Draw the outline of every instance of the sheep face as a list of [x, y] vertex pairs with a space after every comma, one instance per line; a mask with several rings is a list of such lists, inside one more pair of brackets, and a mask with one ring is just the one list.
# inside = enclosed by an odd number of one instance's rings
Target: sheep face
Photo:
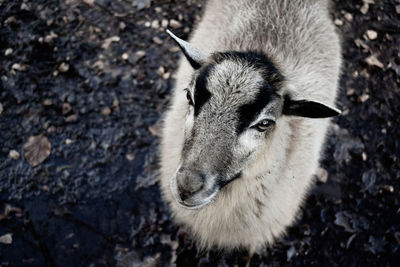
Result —
[[184, 139], [179, 166], [171, 179], [170, 185], [172, 194], [179, 205], [189, 209], [198, 209], [210, 203], [218, 194], [223, 187], [236, 179], [240, 179], [258, 155], [266, 151], [266, 147], [271, 139], [280, 115], [299, 116], [313, 118], [322, 118], [334, 116], [340, 113], [337, 109], [318, 102], [303, 99], [299, 100], [292, 99], [290, 90], [285, 89], [284, 78], [272, 62], [264, 54], [255, 52], [241, 52], [235, 51], [215, 53], [207, 57], [199, 50], [187, 42], [180, 39], [168, 31], [171, 36], [178, 44], [191, 65], [195, 70], [190, 83], [182, 95], [182, 101], [186, 101], [186, 117], [184, 125]]
[[200, 208], [212, 201], [223, 187], [236, 179], [240, 179], [247, 166], [256, 158], [257, 154], [264, 151], [278, 118], [282, 111], [283, 101], [278, 92], [283, 79], [279, 72], [265, 56], [255, 53], [227, 52], [213, 54], [208, 62], [206, 63], [194, 73], [192, 81], [185, 90], [186, 98], [182, 96], [182, 101], [186, 102], [187, 107], [185, 123], [185, 137], [180, 164], [171, 182], [171, 190], [177, 202], [185, 208]]

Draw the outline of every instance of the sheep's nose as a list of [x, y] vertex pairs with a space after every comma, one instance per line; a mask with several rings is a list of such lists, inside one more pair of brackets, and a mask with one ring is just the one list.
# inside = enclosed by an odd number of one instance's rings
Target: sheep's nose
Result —
[[203, 189], [203, 185], [198, 185], [200, 186], [192, 187], [189, 190], [185, 188], [179, 187], [178, 186], [179, 194], [179, 195], [182, 201], [184, 201]]
[[178, 192], [182, 201], [184, 201], [203, 189], [204, 187], [204, 182], [205, 176], [201, 174], [196, 174], [184, 172], [183, 173], [177, 177], [177, 180]]

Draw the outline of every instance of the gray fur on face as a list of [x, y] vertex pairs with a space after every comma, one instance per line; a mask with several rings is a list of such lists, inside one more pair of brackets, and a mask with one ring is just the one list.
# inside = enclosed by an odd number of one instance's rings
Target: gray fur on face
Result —
[[201, 207], [212, 200], [211, 195], [215, 196], [226, 184], [240, 177], [248, 162], [259, 147], [263, 147], [269, 132], [273, 129], [273, 124], [268, 131], [260, 132], [253, 126], [264, 118], [274, 122], [281, 112], [282, 99], [278, 92], [283, 78], [271, 61], [261, 54], [250, 52], [245, 53], [231, 52], [213, 54], [209, 62], [194, 74], [188, 90], [193, 97], [193, 106], [189, 105], [186, 118], [190, 123], [186, 123], [184, 146], [182, 152], [181, 163], [176, 173], [176, 187], [173, 191], [178, 202], [187, 207]]

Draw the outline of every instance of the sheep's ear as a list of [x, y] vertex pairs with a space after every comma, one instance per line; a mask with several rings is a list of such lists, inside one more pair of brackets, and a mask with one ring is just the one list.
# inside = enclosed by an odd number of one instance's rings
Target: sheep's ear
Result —
[[319, 102], [306, 100], [294, 100], [289, 97], [291, 96], [285, 96], [284, 99], [283, 111], [281, 112], [285, 115], [289, 115], [312, 118], [324, 118], [336, 116], [342, 113], [341, 111], [335, 108], [325, 104]]
[[200, 50], [189, 43], [181, 39], [175, 35], [169, 30], [167, 28], [167, 33], [173, 38], [181, 49], [187, 59], [191, 65], [194, 69], [198, 69], [203, 65], [206, 60], [206, 57]]

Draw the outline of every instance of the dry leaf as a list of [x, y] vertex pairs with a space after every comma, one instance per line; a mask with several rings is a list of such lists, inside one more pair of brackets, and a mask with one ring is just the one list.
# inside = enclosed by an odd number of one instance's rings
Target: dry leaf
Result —
[[46, 136], [40, 135], [36, 135], [38, 136], [33, 136], [29, 137], [28, 141], [24, 144], [23, 149], [24, 155], [29, 164], [34, 167], [42, 163], [50, 154], [51, 148], [51, 144]]

